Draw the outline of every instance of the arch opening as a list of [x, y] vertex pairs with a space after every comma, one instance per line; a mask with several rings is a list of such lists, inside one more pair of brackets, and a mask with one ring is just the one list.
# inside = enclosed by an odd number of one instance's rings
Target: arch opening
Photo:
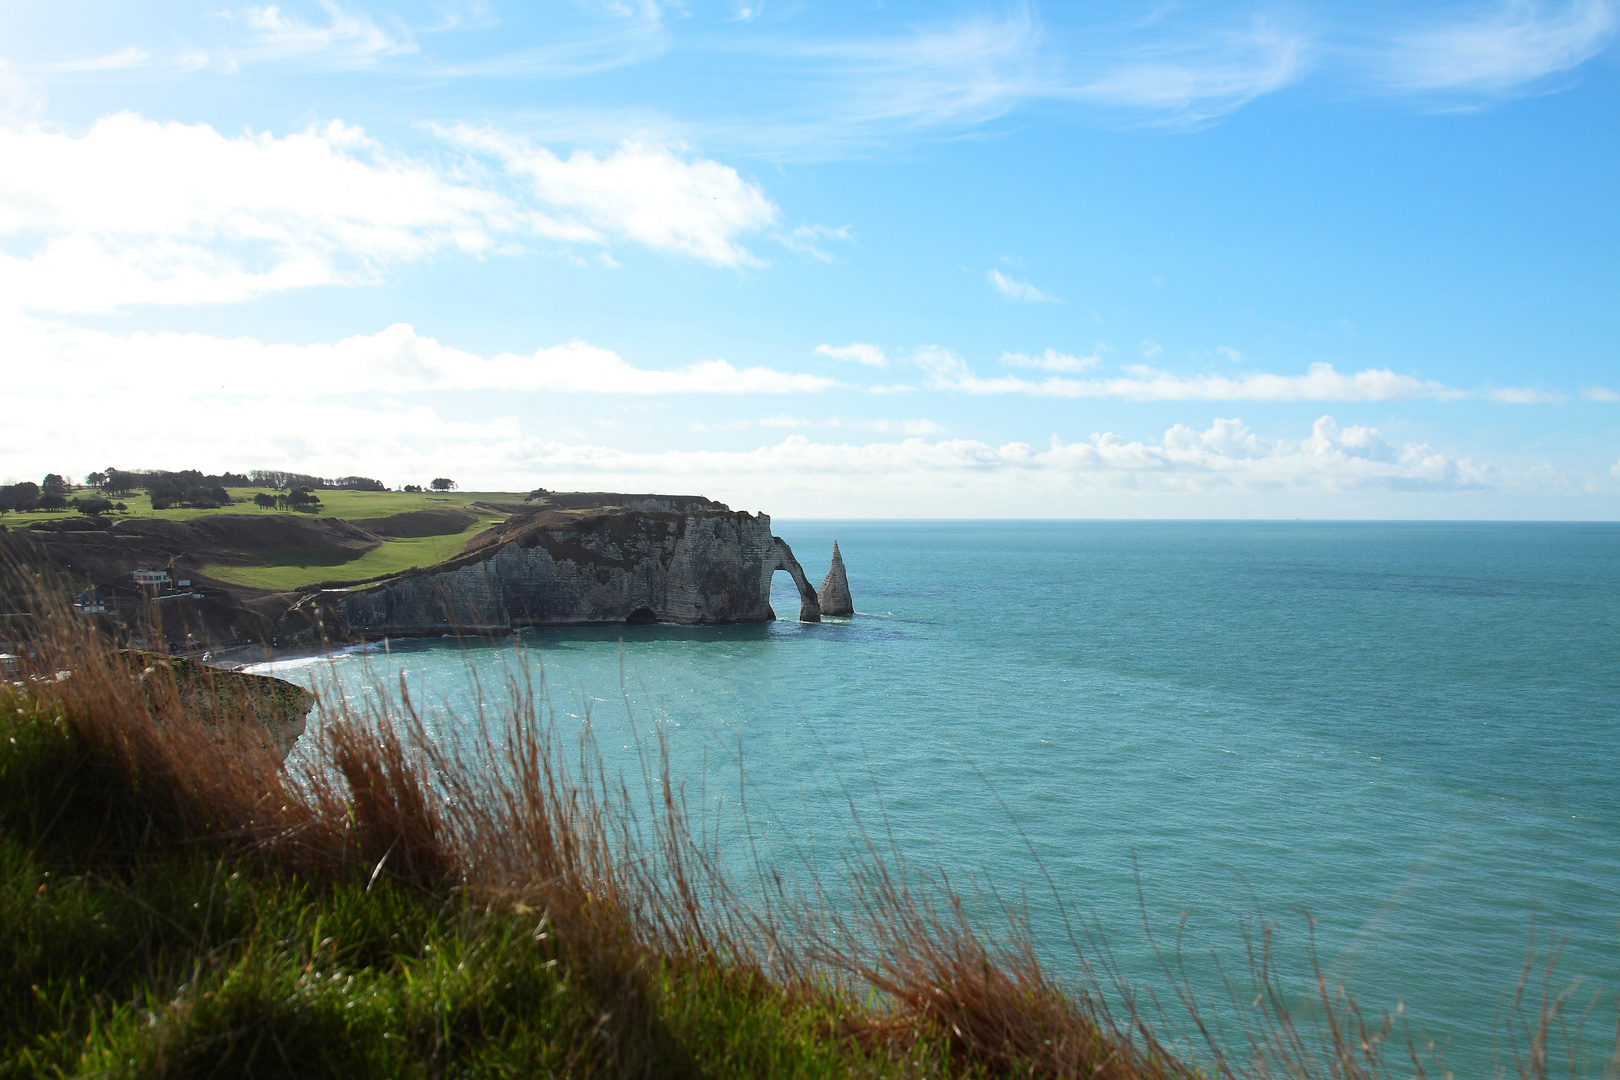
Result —
[[774, 608], [768, 603], [776, 571], [786, 571], [791, 577], [799, 598], [799, 622], [819, 622], [821, 617], [819, 600], [816, 591], [811, 585], [788, 545], [779, 538], [773, 537], [773, 559], [767, 563], [766, 578], [763, 584], [771, 617], [775, 618]]

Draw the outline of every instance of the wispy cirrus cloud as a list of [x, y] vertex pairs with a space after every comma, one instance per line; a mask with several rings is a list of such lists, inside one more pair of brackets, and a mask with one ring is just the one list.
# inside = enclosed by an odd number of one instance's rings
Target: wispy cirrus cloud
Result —
[[311, 23], [274, 5], [248, 6], [225, 16], [237, 18], [249, 32], [257, 58], [279, 58], [314, 55], [339, 58], [349, 62], [371, 63], [380, 57], [415, 52], [417, 46], [408, 37], [386, 33], [368, 17], [347, 13], [328, 1], [324, 6], [329, 19], [325, 25]]
[[1435, 381], [1397, 374], [1387, 369], [1371, 369], [1349, 374], [1340, 373], [1329, 363], [1312, 364], [1305, 375], [1248, 374], [1238, 377], [1211, 374], [1179, 375], [1134, 364], [1129, 374], [1105, 378], [1075, 379], [1055, 376], [1037, 381], [1018, 376], [979, 377], [960, 356], [946, 349], [930, 346], [915, 350], [911, 359], [925, 374], [927, 385], [932, 389], [975, 394], [1019, 394], [1040, 397], [1075, 398], [1111, 398], [1135, 401], [1386, 401], [1425, 397], [1464, 397]]
[[913, 27], [901, 33], [835, 37], [752, 35], [708, 47], [772, 58], [772, 69], [761, 85], [774, 87], [777, 105], [762, 117], [713, 128], [719, 138], [747, 139], [772, 156], [809, 159], [841, 157], [880, 145], [898, 134], [967, 129], [993, 122], [1020, 108], [1045, 103], [1104, 112], [1137, 121], [1195, 126], [1288, 85], [1304, 74], [1310, 41], [1302, 34], [1266, 20], [1206, 22], [1159, 17], [1121, 25], [1095, 21], [1053, 29], [1025, 4], [996, 15], [975, 14]]
[[38, 65], [40, 70], [55, 73], [73, 73], [123, 70], [145, 66], [153, 59], [147, 50], [133, 46], [129, 46], [115, 52], [73, 60], [49, 62]]
[[1013, 302], [1034, 303], [1062, 303], [1058, 298], [1047, 293], [1026, 281], [1017, 280], [993, 268], [986, 272], [986, 279], [1003, 299]]
[[1009, 366], [1055, 372], [1077, 373], [1097, 366], [1101, 363], [1100, 348], [1090, 356], [1078, 357], [1048, 348], [1041, 354], [1032, 355], [1020, 353], [1004, 352], [1001, 357], [1001, 362]]
[[59, 385], [93, 386], [108, 394], [137, 393], [159, 369], [173, 385], [202, 387], [212, 397], [263, 397], [269, 372], [281, 396], [310, 399], [357, 393], [400, 394], [428, 391], [498, 391], [508, 393], [608, 394], [620, 396], [782, 394], [817, 393], [839, 385], [831, 378], [759, 366], [739, 367], [717, 357], [670, 369], [637, 367], [610, 350], [578, 339], [524, 353], [501, 353], [487, 358], [418, 334], [409, 324], [395, 324], [376, 333], [311, 344], [264, 343], [251, 338], [223, 338], [197, 333], [141, 333], [118, 335], [13, 316], [0, 321], [0, 332], [18, 369], [10, 384], [16, 392], [49, 396]]
[[833, 227], [822, 225], [801, 225], [792, 229], [775, 233], [772, 237], [790, 250], [811, 255], [821, 261], [829, 263], [836, 261], [836, 257], [825, 249], [833, 243], [853, 244], [855, 240], [854, 232], [850, 226]]
[[889, 363], [883, 349], [875, 345], [857, 342], [846, 346], [834, 346], [823, 344], [816, 346], [815, 353], [839, 360], [853, 361], [867, 366], [882, 367]]
[[1394, 89], [1423, 92], [1451, 91], [1493, 94], [1509, 92], [1577, 67], [1604, 49], [1614, 37], [1617, 25], [1615, 9], [1609, 0], [1573, 0], [1553, 9], [1532, 0], [1505, 0], [1484, 16], [1434, 24], [1396, 37], [1384, 59], [1383, 80]]
[[1500, 388], [1484, 391], [1483, 395], [1492, 401], [1504, 404], [1526, 405], [1545, 404], [1561, 404], [1569, 400], [1568, 395], [1560, 392], [1544, 390], [1539, 388]]
[[1252, 101], [1296, 82], [1307, 70], [1311, 42], [1302, 32], [1260, 18], [1243, 27], [1188, 28], [1190, 32], [1170, 33], [1139, 42], [1123, 42], [1115, 56], [1096, 62], [1096, 73], [1064, 88], [1062, 95], [1078, 101], [1142, 111], [1158, 117], [1159, 122], [1193, 126], [1233, 112]]

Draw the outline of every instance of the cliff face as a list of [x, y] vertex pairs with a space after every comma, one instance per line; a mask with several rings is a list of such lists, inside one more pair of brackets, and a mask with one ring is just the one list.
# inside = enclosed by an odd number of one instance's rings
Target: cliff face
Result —
[[339, 596], [327, 594], [322, 605], [342, 626], [325, 628], [365, 636], [501, 631], [520, 626], [668, 622], [687, 624], [762, 622], [774, 618], [769, 605], [770, 577], [777, 569], [787, 569], [800, 589], [802, 620], [819, 620], [817, 597], [787, 545], [771, 535], [769, 516], [736, 512], [706, 500], [658, 503], [651, 501], [590, 510], [547, 509], [515, 518], [479, 538], [464, 556], [433, 568]]

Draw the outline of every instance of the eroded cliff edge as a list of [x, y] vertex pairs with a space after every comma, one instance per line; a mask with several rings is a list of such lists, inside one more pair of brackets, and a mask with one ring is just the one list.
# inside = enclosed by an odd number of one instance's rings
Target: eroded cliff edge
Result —
[[780, 568], [791, 574], [801, 597], [800, 620], [820, 620], [817, 596], [787, 544], [772, 535], [769, 516], [730, 510], [726, 505], [695, 497], [621, 496], [619, 504], [586, 508], [553, 504], [518, 516], [480, 536], [457, 559], [360, 589], [311, 597], [323, 635], [366, 637], [498, 632], [526, 626], [669, 622], [689, 625], [762, 622], [775, 618], [769, 603], [771, 575]]

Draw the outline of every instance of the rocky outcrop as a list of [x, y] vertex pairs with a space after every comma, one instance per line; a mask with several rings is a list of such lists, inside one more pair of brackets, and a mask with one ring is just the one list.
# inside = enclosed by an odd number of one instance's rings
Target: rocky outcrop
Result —
[[177, 657], [126, 649], [116, 654], [133, 677], [159, 699], [172, 691], [184, 712], [223, 732], [230, 729], [276, 754], [283, 762], [306, 729], [307, 717], [316, 699], [299, 686], [277, 678], [220, 669]]
[[518, 516], [476, 539], [458, 559], [365, 588], [307, 596], [308, 605], [318, 609], [315, 631], [329, 637], [501, 632], [524, 626], [667, 622], [685, 624], [764, 622], [774, 617], [768, 600], [772, 573], [784, 569], [792, 575], [801, 597], [800, 620], [819, 621], [819, 600], [787, 544], [771, 535], [769, 516], [732, 511], [718, 503], [689, 498], [659, 502], [652, 497], [621, 497], [616, 505], [584, 510], [550, 507]]
[[820, 612], [825, 615], [846, 616], [855, 614], [844, 563], [836, 541], [833, 545], [830, 568], [818, 592]]

